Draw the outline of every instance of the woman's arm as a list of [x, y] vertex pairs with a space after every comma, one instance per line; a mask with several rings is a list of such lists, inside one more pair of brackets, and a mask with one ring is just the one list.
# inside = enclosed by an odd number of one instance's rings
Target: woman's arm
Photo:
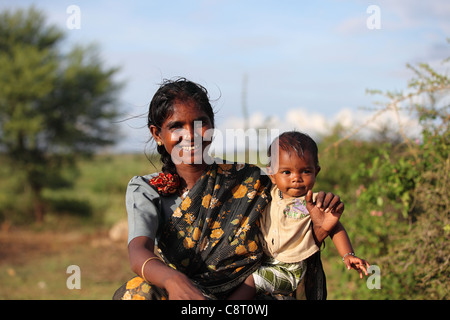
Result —
[[138, 275], [146, 279], [148, 282], [166, 290], [171, 300], [175, 300], [179, 299], [184, 300], [203, 300], [205, 299], [201, 292], [189, 279], [186, 275], [167, 266], [161, 261], [157, 259], [152, 259], [146, 263], [143, 271], [145, 275], [142, 275], [142, 266], [146, 260], [152, 257], [157, 257], [154, 253], [154, 241], [148, 237], [140, 236], [130, 241], [128, 248], [131, 269]]
[[[170, 299], [205, 299], [201, 293], [188, 278], [186, 275], [167, 266], [161, 261], [157, 259], [146, 260], [156, 256], [154, 253], [154, 238], [157, 232], [160, 216], [159, 207], [157, 204], [159, 200], [159, 194], [149, 185], [148, 180], [151, 176], [145, 177], [136, 176], [131, 179], [128, 185], [126, 196], [126, 203], [128, 216], [129, 232], [129, 236], [132, 240], [128, 243], [128, 249], [130, 265], [133, 272], [142, 277], [155, 286], [165, 289], [168, 293]], [[144, 278], [142, 274], [142, 267], [145, 262]]]

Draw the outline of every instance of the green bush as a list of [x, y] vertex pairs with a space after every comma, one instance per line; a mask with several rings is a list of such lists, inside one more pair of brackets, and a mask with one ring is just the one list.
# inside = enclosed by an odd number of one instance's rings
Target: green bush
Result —
[[[407, 109], [418, 118], [422, 128], [421, 137], [413, 138], [408, 137], [403, 133], [400, 123], [398, 129], [403, 141], [386, 141], [382, 144], [372, 142], [372, 147], [358, 148], [357, 151], [349, 152], [351, 147], [363, 142], [346, 140], [336, 147], [337, 156], [327, 164], [329, 172], [323, 172], [323, 184], [336, 185], [335, 192], [343, 196], [346, 206], [342, 220], [351, 238], [358, 255], [381, 267], [381, 290], [369, 290], [364, 283], [357, 283], [356, 276], [342, 272], [342, 266], [332, 262], [332, 277], [339, 277], [339, 284], [334, 286], [333, 297], [359, 299], [449, 299], [450, 275], [449, 269], [450, 251], [448, 243], [450, 229], [449, 212], [450, 193], [449, 178], [450, 163], [449, 154], [450, 139], [449, 124], [449, 102], [450, 82], [448, 77], [439, 73], [426, 64], [422, 64], [415, 68], [409, 66], [417, 76], [409, 82], [408, 94], [388, 92], [384, 95], [391, 100], [384, 108], [398, 113], [401, 108]], [[325, 259], [336, 260], [332, 254], [325, 252]], [[352, 178], [346, 180], [344, 174], [348, 174]], [[360, 155], [366, 150], [367, 156]], [[345, 156], [346, 151], [351, 157]]]

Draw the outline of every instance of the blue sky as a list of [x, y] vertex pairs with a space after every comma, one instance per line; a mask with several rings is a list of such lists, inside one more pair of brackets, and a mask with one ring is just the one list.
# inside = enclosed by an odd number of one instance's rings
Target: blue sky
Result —
[[[291, 129], [295, 128], [314, 134], [323, 132], [337, 122], [352, 122], [361, 111], [360, 107], [371, 107], [376, 98], [365, 94], [365, 89], [403, 90], [412, 74], [405, 67], [406, 63], [428, 62], [434, 64], [450, 55], [450, 46], [445, 41], [450, 35], [450, 1], [442, 0], [356, 1], [255, 1], [215, 0], [193, 1], [42, 1], [21, 0], [0, 1], [0, 9], [26, 7], [33, 3], [47, 15], [49, 21], [67, 32], [67, 45], [97, 43], [106, 66], [120, 66], [118, 78], [126, 84], [120, 95], [120, 101], [124, 117], [146, 113], [148, 104], [162, 79], [183, 76], [204, 85], [209, 91], [217, 111], [217, 127], [222, 128], [242, 126], [241, 98], [243, 77], [248, 76], [247, 100], [252, 126], [259, 126], [265, 118], [274, 117], [274, 126]], [[143, 117], [116, 125], [123, 133], [124, 137], [117, 148], [123, 151], [142, 152], [148, 136]], [[81, 29], [69, 30], [65, 24], [70, 15], [65, 11], [70, 4], [79, 6], [81, 13]], [[380, 29], [368, 30], [366, 23], [371, 14], [365, 11], [372, 4], [380, 8]]]

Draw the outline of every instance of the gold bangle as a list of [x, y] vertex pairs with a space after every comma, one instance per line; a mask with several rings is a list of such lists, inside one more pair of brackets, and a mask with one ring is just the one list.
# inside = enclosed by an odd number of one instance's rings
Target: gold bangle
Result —
[[141, 270], [141, 275], [145, 282], [147, 282], [149, 281], [145, 278], [144, 271], [145, 266], [147, 263], [148, 262], [155, 259], [159, 260], [164, 263], [164, 261], [159, 257], [153, 256], [155, 257], [151, 257], [146, 260], [142, 265]]

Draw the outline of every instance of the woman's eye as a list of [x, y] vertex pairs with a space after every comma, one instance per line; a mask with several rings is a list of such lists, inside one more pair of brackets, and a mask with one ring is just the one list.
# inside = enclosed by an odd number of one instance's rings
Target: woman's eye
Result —
[[180, 129], [181, 127], [181, 125], [177, 124], [173, 124], [175, 125], [172, 125], [168, 128], [171, 130]]

